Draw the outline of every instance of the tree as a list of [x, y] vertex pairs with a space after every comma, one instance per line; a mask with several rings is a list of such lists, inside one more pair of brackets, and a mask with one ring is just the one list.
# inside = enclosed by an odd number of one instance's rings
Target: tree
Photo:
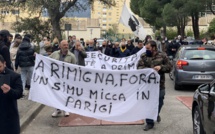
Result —
[[40, 18], [39, 17], [35, 17], [33, 18], [28, 18], [22, 19], [21, 17], [21, 20], [13, 23], [12, 29], [16, 31], [16, 32], [20, 32], [24, 31], [23, 32], [31, 34], [35, 40], [39, 41], [41, 36], [43, 37], [44, 36], [48, 36], [50, 34], [51, 30], [50, 22], [49, 20], [45, 21], [40, 20]]
[[160, 29], [162, 26], [164, 30], [164, 36], [166, 33], [166, 24], [164, 22], [162, 15], [163, 9], [165, 5], [166, 4], [172, 1], [170, 0], [131, 0], [130, 6], [132, 11], [136, 14], [143, 18], [147, 23], [153, 26], [157, 29]]
[[116, 24], [112, 24], [112, 27], [107, 30], [106, 34], [108, 34], [110, 36], [116, 36], [114, 35], [118, 34], [118, 25]]
[[32, 13], [38, 12], [41, 16], [42, 11], [47, 11], [49, 15], [50, 22], [53, 30], [53, 34], [61, 40], [62, 38], [60, 25], [60, 21], [68, 11], [73, 12], [73, 11], [77, 11], [81, 12], [82, 11], [87, 9], [85, 8], [89, 8], [95, 1], [99, 1], [104, 4], [108, 6], [113, 6], [115, 5], [115, 1], [113, 0], [17, 0], [19, 1], [13, 0], [8, 1], [10, 2], [6, 2], [0, 3], [0, 8], [9, 8], [11, 9], [19, 7], [24, 8], [29, 11], [30, 15]]
[[186, 10], [189, 14], [189, 16], [191, 16], [192, 21], [192, 25], [195, 39], [199, 39], [200, 35], [199, 28], [199, 14], [200, 12], [204, 12], [205, 10], [205, 0], [187, 0], [187, 4], [185, 6]]
[[213, 19], [210, 23], [209, 27], [208, 32], [213, 39], [215, 36], [215, 19]]
[[182, 38], [185, 34], [185, 26], [186, 26], [189, 19], [188, 20], [188, 15], [189, 15], [186, 10], [185, 6], [187, 1], [185, 0], [173, 0], [172, 2], [165, 5], [163, 11], [162, 15], [167, 26], [175, 26], [177, 27], [178, 35], [182, 35]]
[[209, 9], [215, 16], [215, 11], [213, 7], [215, 3], [215, 0], [205, 0], [206, 4], [204, 5], [206, 5], [206, 9]]

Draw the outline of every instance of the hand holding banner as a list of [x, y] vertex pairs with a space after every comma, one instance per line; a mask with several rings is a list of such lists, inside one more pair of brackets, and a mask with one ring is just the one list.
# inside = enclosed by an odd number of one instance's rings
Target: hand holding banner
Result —
[[108, 121], [121, 122], [130, 122], [148, 118], [156, 120], [158, 111], [159, 85], [160, 78], [156, 71], [152, 69], [149, 69], [126, 71], [103, 70], [99, 69], [92, 69], [63, 62], [39, 55], [37, 55], [32, 80], [29, 99], [49, 106], [73, 113]]

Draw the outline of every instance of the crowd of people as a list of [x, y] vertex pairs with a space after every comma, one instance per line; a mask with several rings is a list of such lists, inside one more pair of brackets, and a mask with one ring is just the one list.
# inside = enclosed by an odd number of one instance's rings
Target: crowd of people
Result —
[[[68, 37], [68, 40], [64, 40], [60, 41], [55, 37], [52, 42], [49, 37], [43, 37], [41, 41], [38, 46], [39, 48], [39, 54], [44, 56], [48, 56], [54, 59], [65, 62], [82, 66], [85, 66], [85, 60], [84, 60], [87, 56], [86, 52], [99, 51], [104, 54], [113, 57], [120, 58], [129, 56], [134, 54], [141, 50], [145, 45], [146, 52], [142, 54], [138, 62], [137, 69], [149, 68], [153, 68], [159, 73], [161, 77], [160, 82], [160, 87], [159, 108], [157, 121], [160, 122], [161, 120], [159, 113], [163, 104], [165, 93], [165, 79], [164, 74], [169, 72], [171, 69], [171, 65], [169, 61], [168, 56], [174, 56], [181, 45], [187, 45], [186, 38], [182, 39], [181, 35], [177, 37], [172, 41], [170, 41], [166, 38], [157, 37], [154, 41], [150, 35], [146, 36], [145, 40], [140, 40], [139, 38], [126, 40], [125, 37], [118, 42], [113, 42], [106, 40], [103, 41], [101, 45], [98, 43], [96, 38], [86, 41], [82, 38], [78, 39], [75, 35]], [[23, 36], [19, 34], [16, 34], [13, 41], [13, 37], [8, 30], [0, 30], [0, 74], [7, 74], [11, 77], [7, 80], [6, 76], [3, 82], [0, 78], [0, 83], [2, 83], [0, 93], [0, 109], [5, 109], [0, 114], [1, 121], [0, 122], [0, 128], [1, 132], [9, 133], [18, 134], [20, 130], [19, 127], [19, 120], [16, 100], [22, 97], [27, 95], [30, 88], [33, 69], [35, 63], [36, 47], [32, 41], [32, 37], [30, 34], [26, 34]], [[147, 124], [144, 129], [146, 131], [154, 127], [154, 121], [148, 118], [146, 121]], [[56, 109], [52, 115], [52, 117], [57, 117], [61, 113], [61, 109]], [[69, 112], [64, 111], [64, 115], [69, 117]], [[4, 117], [13, 117], [13, 119]], [[8, 113], [13, 113], [9, 115]]]

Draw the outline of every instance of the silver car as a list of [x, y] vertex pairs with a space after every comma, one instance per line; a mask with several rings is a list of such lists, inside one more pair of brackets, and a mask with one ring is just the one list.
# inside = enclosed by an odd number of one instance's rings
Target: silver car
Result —
[[173, 61], [173, 68], [171, 73], [172, 73], [174, 81], [174, 88], [177, 90], [181, 89], [183, 85], [198, 85], [211, 82], [215, 77], [215, 47], [213, 46], [199, 45], [187, 45], [185, 46], [181, 46], [177, 52], [175, 57]]

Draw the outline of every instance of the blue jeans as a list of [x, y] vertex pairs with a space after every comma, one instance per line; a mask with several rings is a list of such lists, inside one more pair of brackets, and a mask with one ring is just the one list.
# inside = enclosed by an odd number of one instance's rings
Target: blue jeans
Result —
[[21, 80], [22, 78], [23, 91], [24, 91], [27, 80], [27, 79], [31, 79], [32, 77], [34, 67], [33, 66], [31, 67], [21, 67]]
[[[164, 103], [165, 90], [160, 90], [159, 97], [159, 103], [158, 114], [158, 116]], [[146, 119], [146, 123], [154, 126], [154, 120], [150, 119]]]

